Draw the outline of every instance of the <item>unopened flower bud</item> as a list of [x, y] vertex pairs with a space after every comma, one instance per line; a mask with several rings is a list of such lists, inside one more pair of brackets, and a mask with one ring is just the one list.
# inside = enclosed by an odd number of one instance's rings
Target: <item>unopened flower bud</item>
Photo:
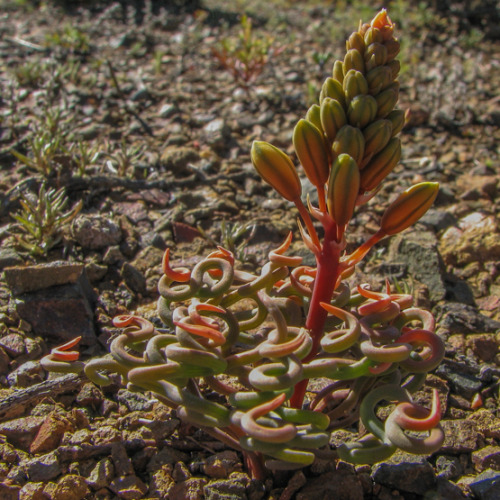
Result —
[[377, 66], [381, 66], [385, 64], [388, 56], [386, 47], [380, 43], [375, 42], [368, 45], [364, 57], [366, 65], [366, 70], [369, 71]]
[[320, 108], [317, 104], [313, 104], [309, 109], [306, 114], [306, 120], [308, 120], [320, 130], [322, 130], [322, 128], [320, 116]]
[[251, 150], [251, 158], [254, 166], [263, 179], [273, 187], [281, 196], [290, 201], [294, 201], [300, 198], [301, 194], [301, 183], [292, 161], [286, 154], [274, 146], [264, 141], [254, 141]]
[[389, 39], [391, 40], [387, 40], [384, 44], [387, 50], [388, 57], [387, 58], [387, 62], [389, 62], [395, 59], [395, 58], [398, 54], [400, 50], [400, 43], [395, 39]]
[[328, 188], [327, 206], [330, 214], [338, 225], [342, 226], [348, 223], [352, 216], [356, 203], [359, 192], [360, 175], [358, 167], [354, 159], [347, 154], [342, 154], [337, 157], [332, 167], [330, 174]]
[[393, 137], [399, 133], [403, 128], [405, 124], [406, 118], [406, 111], [397, 109], [390, 112], [385, 118], [390, 121], [392, 125], [392, 135]]
[[358, 95], [353, 98], [350, 103], [348, 109], [348, 119], [350, 124], [359, 128], [363, 128], [373, 120], [377, 113], [377, 102], [373, 96], [369, 95]]
[[321, 125], [325, 134], [331, 143], [333, 142], [339, 129], [346, 124], [346, 115], [343, 107], [338, 100], [330, 98], [326, 98], [321, 102], [320, 115]]
[[301, 119], [297, 124], [293, 133], [293, 142], [297, 156], [304, 169], [307, 176], [313, 185], [318, 186], [322, 186], [326, 183], [329, 173], [329, 160], [323, 135], [317, 127], [307, 120]]
[[399, 74], [401, 65], [399, 60], [395, 59], [389, 62], [388, 62], [386, 66], [390, 68], [391, 72], [391, 76], [392, 80], [395, 80]]
[[345, 153], [351, 156], [357, 164], [361, 163], [364, 155], [364, 138], [362, 132], [356, 127], [348, 125], [344, 125], [338, 132], [332, 146], [332, 153], [334, 158], [343, 153]]
[[359, 71], [351, 69], [346, 74], [344, 78], [343, 85], [343, 89], [346, 97], [346, 101], [348, 102], [357, 95], [366, 94], [368, 93], [368, 84], [363, 74]]
[[363, 57], [360, 52], [356, 49], [351, 49], [347, 51], [347, 52], [344, 58], [343, 69], [345, 74], [351, 69], [359, 71], [363, 73], [365, 72], [365, 63]]
[[361, 54], [363, 54], [365, 49], [365, 45], [363, 37], [359, 32], [353, 32], [346, 43], [346, 48], [347, 50], [354, 49], [358, 50]]
[[438, 193], [439, 184], [435, 182], [424, 182], [415, 185], [404, 191], [386, 210], [381, 220], [381, 230], [388, 235], [394, 235], [404, 230], [416, 222], [430, 207], [433, 203]]
[[383, 149], [387, 144], [391, 138], [392, 134], [392, 123], [387, 119], [382, 119], [374, 122], [367, 126], [363, 131], [365, 142], [365, 157], [370, 154], [374, 155]]
[[388, 15], [386, 9], [382, 9], [374, 18], [370, 23], [372, 28], [377, 28], [380, 32], [384, 41], [391, 39], [393, 35], [394, 25]]
[[377, 117], [382, 118], [386, 117], [394, 108], [398, 100], [399, 96], [399, 91], [397, 87], [392, 85], [375, 96], [377, 104]]
[[320, 95], [320, 103], [327, 97], [338, 100], [344, 107], [345, 105], [345, 97], [343, 89], [342, 84], [338, 81], [332, 78], [327, 78], [323, 84]]
[[332, 75], [335, 80], [342, 84], [344, 79], [344, 72], [343, 65], [342, 61], [336, 60], [334, 64], [333, 69]]
[[378, 28], [370, 27], [369, 27], [365, 33], [364, 38], [364, 42], [366, 47], [373, 43], [383, 43], [383, 38], [382, 34]]
[[401, 143], [399, 138], [392, 138], [385, 147], [384, 149], [374, 156], [361, 172], [361, 188], [365, 191], [370, 191], [376, 188], [385, 177], [392, 171], [399, 161], [401, 156]]
[[374, 95], [378, 94], [392, 83], [393, 81], [391, 69], [386, 65], [382, 65], [384, 66], [379, 66], [372, 69], [368, 72], [366, 78], [369, 88], [369, 94]]

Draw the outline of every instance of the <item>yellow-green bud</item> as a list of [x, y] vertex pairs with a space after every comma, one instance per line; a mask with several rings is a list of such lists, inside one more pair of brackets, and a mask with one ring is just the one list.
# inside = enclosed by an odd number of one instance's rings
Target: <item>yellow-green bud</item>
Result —
[[391, 61], [385, 66], [390, 67], [392, 80], [395, 80], [399, 74], [401, 65], [399, 60], [395, 59]]
[[351, 69], [359, 71], [363, 73], [365, 72], [365, 63], [363, 57], [360, 52], [356, 49], [351, 49], [347, 51], [347, 52], [344, 58], [343, 69], [345, 74]]
[[366, 64], [366, 70], [369, 71], [377, 66], [381, 66], [385, 64], [387, 60], [387, 49], [383, 44], [379, 43], [373, 43], [368, 45], [364, 56]]
[[387, 119], [382, 119], [374, 122], [367, 126], [363, 131], [365, 142], [365, 159], [369, 154], [373, 155], [382, 150], [387, 144], [391, 138], [392, 134], [392, 123]]
[[331, 169], [328, 186], [327, 206], [330, 214], [338, 225], [342, 226], [348, 223], [352, 216], [356, 203], [357, 197], [359, 193], [360, 177], [358, 166], [353, 158], [347, 154], [340, 154], [335, 161]]
[[357, 95], [366, 94], [368, 93], [368, 84], [365, 78], [362, 73], [356, 70], [350, 69], [346, 74], [344, 78], [343, 84], [343, 88], [346, 98], [348, 102]]
[[332, 75], [335, 80], [342, 84], [344, 79], [344, 74], [343, 64], [340, 60], [336, 60], [334, 64], [333, 69]]
[[297, 156], [304, 169], [307, 176], [313, 185], [318, 186], [323, 186], [326, 182], [328, 178], [330, 166], [327, 152], [323, 135], [317, 127], [307, 120], [301, 119], [297, 124], [293, 133], [293, 142]]
[[341, 154], [345, 153], [351, 156], [357, 164], [360, 164], [364, 155], [364, 149], [365, 147], [363, 134], [358, 128], [348, 125], [344, 125], [337, 133], [336, 137], [332, 145], [332, 150], [333, 158], [335, 158]]
[[406, 112], [402, 110], [397, 109], [390, 112], [385, 118], [390, 121], [392, 125], [392, 136], [397, 135], [403, 128], [405, 124], [406, 118]]
[[397, 40], [393, 38], [394, 39], [387, 40], [384, 44], [387, 50], [388, 57], [387, 58], [387, 62], [389, 62], [395, 59], [400, 50], [400, 44]]
[[327, 78], [323, 84], [320, 95], [320, 104], [325, 98], [329, 97], [338, 100], [345, 108], [345, 97], [343, 89], [342, 84], [338, 81], [332, 78]]
[[264, 141], [254, 141], [251, 150], [251, 158], [254, 166], [263, 179], [273, 187], [281, 196], [290, 201], [294, 201], [300, 198], [302, 190], [300, 180], [292, 161], [286, 154], [274, 146]]
[[331, 144], [333, 142], [339, 129], [346, 124], [346, 115], [343, 107], [338, 100], [330, 98], [326, 98], [321, 102], [320, 115], [321, 125], [324, 132]]
[[364, 37], [365, 46], [368, 46], [373, 43], [383, 43], [384, 40], [381, 31], [377, 28], [373, 27], [369, 27], [366, 31]]
[[386, 210], [381, 220], [381, 230], [388, 235], [394, 235], [404, 230], [416, 222], [430, 207], [433, 203], [438, 193], [439, 184], [435, 182], [424, 182], [415, 185], [404, 191]]
[[361, 188], [365, 191], [370, 191], [376, 188], [385, 177], [392, 171], [399, 161], [401, 156], [401, 143], [399, 138], [391, 138], [385, 148], [376, 155], [370, 161], [361, 172]]
[[386, 117], [394, 108], [398, 100], [399, 94], [399, 89], [392, 85], [375, 96], [377, 104], [377, 117], [382, 118]]
[[320, 130], [322, 130], [322, 128], [320, 116], [320, 108], [317, 104], [313, 104], [309, 109], [306, 114], [306, 120], [308, 120]]
[[362, 55], [364, 53], [365, 47], [364, 39], [363, 38], [359, 32], [353, 32], [346, 43], [346, 50], [355, 49], [359, 51]]
[[393, 80], [392, 75], [391, 69], [386, 65], [382, 66], [379, 66], [372, 69], [368, 72], [366, 78], [369, 88], [369, 93], [372, 95], [377, 95], [384, 89], [391, 84]]
[[348, 119], [350, 124], [359, 128], [363, 128], [371, 122], [375, 118], [377, 111], [377, 103], [374, 97], [370, 95], [358, 95], [352, 99], [348, 107]]

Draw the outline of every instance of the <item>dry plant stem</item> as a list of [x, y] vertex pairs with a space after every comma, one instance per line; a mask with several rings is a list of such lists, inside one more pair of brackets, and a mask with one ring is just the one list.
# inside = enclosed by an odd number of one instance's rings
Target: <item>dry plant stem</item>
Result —
[[[336, 241], [337, 233], [337, 226], [333, 224], [325, 227], [325, 232], [322, 249], [316, 257], [317, 263], [317, 272], [306, 322], [306, 326], [309, 330], [313, 342], [311, 352], [302, 362], [307, 362], [313, 359], [317, 354], [322, 336], [324, 331], [324, 327], [328, 312], [319, 304], [322, 302], [330, 303], [341, 270], [339, 262], [340, 261], [341, 245]], [[308, 383], [308, 379], [304, 379], [295, 386], [294, 393], [290, 401], [291, 406], [295, 408], [301, 408], [303, 403], [304, 398]]]

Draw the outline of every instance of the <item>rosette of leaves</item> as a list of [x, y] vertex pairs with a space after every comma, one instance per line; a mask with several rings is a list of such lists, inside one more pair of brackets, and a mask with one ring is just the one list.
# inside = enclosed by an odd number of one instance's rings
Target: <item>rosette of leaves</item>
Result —
[[[415, 403], [412, 396], [423, 385], [427, 372], [437, 367], [444, 355], [444, 344], [435, 333], [435, 320], [429, 312], [413, 307], [411, 294], [393, 293], [389, 284], [379, 293], [364, 285], [348, 286], [345, 280], [378, 240], [408, 228], [432, 205], [437, 193], [437, 183], [425, 182], [408, 188], [388, 206], [380, 222], [380, 230], [351, 253], [346, 253], [346, 229], [357, 207], [372, 198], [399, 160], [401, 147], [398, 135], [404, 123], [404, 112], [395, 109], [398, 93], [396, 55], [400, 47], [385, 9], [349, 37], [345, 59], [335, 62], [332, 77], [325, 80], [319, 102], [296, 125], [293, 137], [296, 152], [305, 173], [318, 192], [318, 207], [302, 203], [302, 183], [291, 158], [277, 148], [265, 142], [254, 142], [251, 154], [256, 170], [282, 197], [296, 205], [301, 219], [299, 227], [304, 244], [315, 256], [317, 266], [303, 266], [301, 257], [286, 255], [292, 236], [271, 253], [259, 275], [237, 270], [233, 253], [221, 247], [190, 269], [171, 266], [169, 249], [165, 252], [159, 289], [158, 314], [166, 328], [160, 329], [136, 316], [115, 317], [115, 325], [125, 328], [110, 344], [110, 355], [81, 364], [73, 352], [66, 354], [63, 348], [52, 352], [41, 363], [52, 371], [82, 371], [95, 383], [109, 384], [111, 372], [117, 374], [130, 390], [153, 391], [160, 400], [176, 410], [177, 416], [198, 426], [243, 453], [254, 476], [263, 477], [266, 469], [289, 469], [311, 465], [317, 456], [336, 456], [353, 463], [373, 463], [387, 458], [398, 449], [428, 455], [439, 448], [444, 437], [440, 424], [440, 401], [434, 391], [430, 410]], [[367, 432], [360, 440], [343, 445], [333, 452], [327, 447], [331, 430], [358, 425]], [[305, 398], [309, 379], [319, 377], [331, 380], [322, 390]], [[382, 421], [377, 409], [387, 405], [389, 417]], [[313, 219], [323, 226], [322, 237], [317, 233]]]

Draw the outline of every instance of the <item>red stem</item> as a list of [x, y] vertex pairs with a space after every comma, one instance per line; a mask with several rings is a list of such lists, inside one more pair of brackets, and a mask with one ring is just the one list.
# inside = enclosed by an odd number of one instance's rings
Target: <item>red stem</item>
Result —
[[[325, 232], [322, 249], [317, 256], [317, 272], [306, 323], [313, 342], [311, 351], [308, 356], [302, 362], [307, 362], [313, 359], [317, 354], [319, 350], [320, 341], [323, 335], [324, 327], [328, 313], [320, 304], [322, 302], [330, 303], [340, 271], [339, 263], [341, 250], [341, 246], [336, 240], [337, 227], [334, 223], [332, 226], [325, 228]], [[301, 408], [303, 403], [304, 398], [308, 383], [308, 378], [300, 382], [295, 386], [294, 393], [290, 401], [291, 406], [295, 408]]]

